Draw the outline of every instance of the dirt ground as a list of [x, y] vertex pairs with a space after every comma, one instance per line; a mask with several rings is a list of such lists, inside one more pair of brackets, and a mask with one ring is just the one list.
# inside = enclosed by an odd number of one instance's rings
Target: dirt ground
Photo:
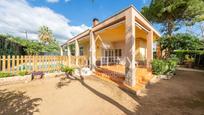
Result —
[[94, 77], [71, 79], [67, 79], [63, 77], [53, 78], [41, 80], [37, 80], [27, 83], [3, 86], [0, 86], [0, 115], [28, 115], [32, 114], [49, 115], [90, 115], [115, 115], [126, 114], [149, 115], [204, 115], [204, 73], [182, 71], [178, 71], [176, 76], [169, 80], [162, 80], [155, 84], [149, 86], [145, 92], [145, 96], [139, 97], [125, 91], [112, 84], [98, 79]]

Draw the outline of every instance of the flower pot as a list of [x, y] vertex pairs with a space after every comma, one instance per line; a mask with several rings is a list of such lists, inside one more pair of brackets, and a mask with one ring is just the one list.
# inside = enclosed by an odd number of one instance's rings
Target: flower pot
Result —
[[186, 67], [189, 68], [193, 68], [193, 63], [191, 62], [186, 62]]

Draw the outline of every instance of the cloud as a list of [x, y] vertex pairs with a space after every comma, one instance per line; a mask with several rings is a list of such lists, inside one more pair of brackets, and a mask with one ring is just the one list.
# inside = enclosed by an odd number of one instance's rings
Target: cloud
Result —
[[47, 0], [47, 2], [52, 3], [56, 3], [60, 1], [58, 0]]
[[69, 38], [70, 38], [83, 31], [90, 28], [83, 24], [79, 26], [74, 26], [70, 25], [70, 20], [65, 17], [62, 15], [57, 13], [50, 9], [46, 7], [34, 7], [30, 5], [27, 1], [23, 0], [0, 0], [0, 33], [7, 33], [16, 36], [24, 37], [25, 39], [25, 30], [26, 32], [27, 30], [29, 39], [38, 39], [38, 31], [41, 26], [45, 25], [49, 27], [52, 30], [55, 37], [58, 41], [64, 42]]
[[65, 2], [68, 2], [72, 0], [70, 0], [65, 0]]
[[[57, 3], [61, 0], [46, 0], [47, 2], [52, 3]], [[72, 1], [70, 0], [63, 0], [66, 2]]]

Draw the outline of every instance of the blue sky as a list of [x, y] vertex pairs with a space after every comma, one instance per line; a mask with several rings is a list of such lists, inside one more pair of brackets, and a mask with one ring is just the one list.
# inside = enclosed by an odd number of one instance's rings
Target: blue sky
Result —
[[151, 0], [95, 0], [93, 3], [93, 0], [71, 0], [67, 2], [63, 1], [65, 0], [60, 0], [57, 2], [48, 2], [45, 0], [29, 0], [29, 1], [32, 5], [33, 6], [44, 6], [48, 7], [56, 12], [61, 14], [68, 18], [71, 22], [69, 23], [72, 25], [77, 25], [86, 24], [87, 26], [91, 26], [92, 22], [91, 22], [93, 18], [97, 18], [101, 21], [112, 15], [118, 11], [131, 5], [132, 4], [134, 4], [137, 9], [140, 10], [144, 5], [148, 5], [150, 1]]
[[[101, 21], [113, 15], [117, 12], [131, 5], [132, 4], [140, 11], [143, 6], [149, 5], [151, 0], [93, 0], [77, 0], [0, 0], [0, 34], [9, 34], [15, 36], [19, 36], [25, 39], [25, 32], [29, 33], [28, 34], [28, 39], [38, 40], [38, 32], [41, 26], [48, 26], [53, 32], [55, 38], [62, 43], [66, 41], [79, 33], [84, 31], [92, 26], [92, 19], [97, 18]], [[159, 31], [160, 26], [156, 25], [155, 28]], [[199, 29], [195, 26], [193, 30], [197, 31]], [[183, 28], [179, 31], [185, 32], [185, 28]]]
[[19, 36], [25, 39], [25, 33], [28, 32], [28, 39], [38, 40], [38, 32], [41, 26], [48, 26], [53, 32], [55, 38], [62, 43], [76, 35], [84, 31], [92, 26], [92, 19], [97, 18], [102, 21], [109, 17], [113, 15], [117, 12], [125, 8], [126, 8], [132, 4], [139, 10], [144, 6], [149, 4], [151, 0], [0, 0], [0, 33], [13, 35], [14, 36]]

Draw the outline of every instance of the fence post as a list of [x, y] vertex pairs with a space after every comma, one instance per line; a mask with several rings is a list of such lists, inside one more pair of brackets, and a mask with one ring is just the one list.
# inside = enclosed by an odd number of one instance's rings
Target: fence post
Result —
[[35, 71], [36, 70], [35, 65], [36, 67], [35, 63], [36, 65], [35, 59], [36, 61], [34, 54], [32, 57], [33, 61], [32, 65], [33, 63], [33, 71]]
[[12, 73], [15, 73], [15, 67], [14, 69], [15, 65], [15, 56], [13, 54], [12, 59]]
[[45, 68], [46, 66], [45, 70], [47, 73], [48, 69], [48, 56], [45, 56], [44, 59], [45, 61], [45, 66], [46, 64]]
[[42, 63], [43, 71], [47, 71], [44, 69], [46, 69], [46, 65], [45, 56], [42, 56]]
[[42, 60], [42, 56], [39, 56], [38, 60], [39, 58], [39, 66], [38, 66], [40, 71], [44, 71], [43, 70], [42, 64], [43, 66]]
[[27, 54], [25, 57], [24, 55], [25, 67], [26, 72], [27, 71], [29, 66], [28, 62], [29, 60]]
[[56, 56], [53, 57], [54, 67], [54, 71], [56, 71], [56, 66], [57, 68], [56, 63]]
[[18, 73], [19, 69], [19, 55], [17, 55], [16, 62], [17, 70], [16, 70]]
[[2, 67], [3, 65], [2, 69], [4, 72], [5, 70], [6, 66], [5, 68], [6, 64], [6, 58], [4, 54], [3, 57], [2, 63], [3, 61]]
[[30, 55], [28, 55], [28, 67], [29, 67], [27, 71], [30, 72], [31, 70], [31, 65], [32, 67], [31, 62], [32, 60], [30, 59], [32, 59]]
[[9, 73], [10, 71], [10, 63], [11, 59], [10, 61], [10, 55], [8, 55], [7, 60], [7, 67]]
[[36, 71], [39, 71], [39, 63], [40, 59], [39, 61], [39, 55], [36, 55]]
[[53, 56], [50, 56], [50, 71], [54, 70], [53, 69], [52, 64], [53, 66]]
[[20, 58], [21, 62], [20, 64], [21, 66], [21, 70], [24, 68], [23, 63], [24, 59], [22, 58], [24, 58], [21, 54], [21, 60]]

